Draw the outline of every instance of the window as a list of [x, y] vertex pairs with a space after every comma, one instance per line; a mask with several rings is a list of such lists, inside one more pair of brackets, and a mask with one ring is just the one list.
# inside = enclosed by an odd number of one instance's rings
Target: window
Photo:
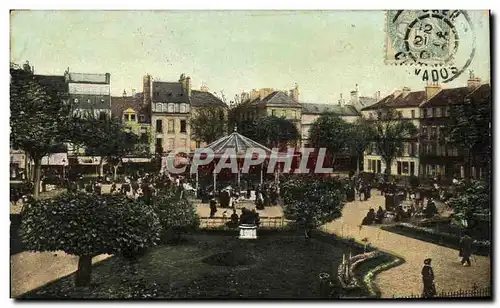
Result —
[[174, 104], [168, 104], [168, 112], [170, 113], [174, 113]]
[[415, 175], [415, 164], [414, 162], [410, 162], [410, 175]]
[[162, 138], [156, 138], [156, 145], [155, 150], [156, 148], [156, 153], [160, 154], [163, 153]]
[[139, 116], [139, 121], [141, 122], [145, 122], [145, 115], [141, 114]]
[[415, 110], [411, 110], [411, 118], [415, 118]]
[[435, 114], [436, 117], [441, 117], [442, 116], [441, 113], [441, 108], [435, 108], [436, 112], [436, 116]]
[[432, 108], [432, 117], [437, 117], [436, 110], [436, 108]]
[[398, 161], [397, 164], [397, 174], [400, 175], [402, 174], [402, 163]]
[[170, 98], [172, 96], [172, 92], [168, 92], [168, 94], [167, 94]]
[[409, 163], [407, 162], [403, 162], [402, 165], [402, 170], [403, 174], [409, 174]]
[[123, 117], [124, 122], [125, 121], [129, 121], [129, 114], [124, 114]]
[[175, 128], [174, 127], [175, 123], [173, 119], [172, 120], [168, 120], [168, 133], [173, 133], [175, 132]]
[[130, 114], [130, 119], [131, 121], [135, 121], [136, 119], [136, 115], [134, 114]]
[[432, 113], [433, 108], [427, 108], [427, 113], [428, 117], [432, 117], [433, 115], [433, 111]]
[[87, 103], [90, 104], [91, 102], [91, 100], [89, 99], [87, 99]]
[[185, 104], [181, 104], [180, 107], [180, 113], [186, 113], [186, 105]]
[[400, 119], [401, 117], [402, 119], [403, 115], [402, 111], [397, 111], [397, 114]]
[[427, 118], [427, 109], [424, 109], [422, 110], [423, 114], [423, 118]]
[[180, 132], [182, 133], [186, 133], [186, 120], [181, 120], [180, 123]]
[[174, 105], [175, 107], [175, 112], [178, 113], [180, 112], [180, 104], [176, 104]]
[[372, 120], [373, 119], [373, 115], [371, 112], [369, 115], [369, 119]]
[[157, 103], [155, 106], [155, 111], [158, 112], [162, 112], [162, 105], [161, 103]]
[[293, 119], [297, 119], [297, 112], [298, 111], [294, 110], [292, 112], [292, 117]]
[[410, 151], [409, 155], [412, 156], [416, 156], [417, 152], [417, 145], [416, 143], [412, 143], [410, 144], [411, 148], [410, 146]]
[[430, 135], [431, 140], [436, 140], [437, 138], [437, 128], [438, 127], [434, 126], [432, 127], [431, 128], [431, 137]]
[[372, 169], [371, 161], [369, 158], [367, 161], [367, 171], [371, 171]]
[[372, 171], [376, 172], [377, 162], [376, 160], [372, 160]]
[[428, 130], [427, 126], [422, 126], [422, 136], [420, 136], [424, 139], [428, 139]]
[[107, 117], [107, 113], [103, 111], [99, 112], [99, 119], [101, 120], [105, 120]]
[[379, 160], [377, 160], [377, 173], [381, 173], [382, 172], [381, 169], [382, 169], [381, 166], [381, 161]]
[[182, 147], [186, 147], [187, 149], [187, 139], [183, 138], [181, 139], [180, 140], [180, 145], [178, 146]]
[[272, 116], [276, 116], [276, 109], [272, 109]]
[[161, 119], [157, 119], [159, 120], [156, 120], [156, 132], [159, 133], [163, 133], [163, 124]]

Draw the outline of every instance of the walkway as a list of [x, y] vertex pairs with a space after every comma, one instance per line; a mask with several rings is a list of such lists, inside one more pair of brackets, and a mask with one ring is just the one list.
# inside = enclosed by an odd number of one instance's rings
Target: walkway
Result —
[[381, 291], [382, 297], [387, 298], [398, 295], [420, 294], [422, 291], [421, 270], [424, 258], [431, 258], [434, 271], [437, 291], [447, 291], [470, 290], [474, 284], [481, 288], [491, 286], [490, 273], [490, 257], [476, 256], [471, 268], [461, 266], [457, 250], [444, 247], [382, 230], [375, 226], [365, 226], [359, 231], [359, 226], [362, 219], [370, 208], [377, 209], [384, 204], [384, 198], [373, 191], [370, 201], [356, 201], [348, 203], [343, 210], [343, 217], [325, 226], [327, 232], [334, 233], [346, 237], [351, 237], [360, 240], [367, 237], [371, 245], [385, 251], [394, 253], [401, 256], [406, 260], [404, 264], [380, 273], [376, 277], [375, 283]]

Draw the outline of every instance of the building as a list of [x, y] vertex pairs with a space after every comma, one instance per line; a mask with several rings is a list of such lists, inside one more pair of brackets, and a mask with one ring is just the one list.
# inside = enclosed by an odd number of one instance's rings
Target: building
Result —
[[68, 69], [65, 73], [64, 77], [68, 87], [69, 100], [72, 105], [74, 112], [93, 112], [94, 116], [98, 117], [107, 116], [111, 116], [110, 73], [100, 74], [74, 73], [70, 73]]
[[188, 124], [191, 108], [191, 85], [190, 78], [182, 74], [178, 82], [172, 82], [152, 81], [151, 76], [145, 76], [143, 80], [144, 98], [146, 101], [150, 99], [151, 103], [151, 126], [155, 142], [150, 147], [151, 153], [163, 154], [177, 148], [189, 148], [191, 144], [190, 139], [190, 128]]
[[309, 132], [312, 125], [322, 114], [329, 113], [334, 113], [338, 115], [345, 121], [349, 123], [355, 122], [361, 115], [357, 109], [351, 105], [345, 105], [337, 104], [339, 105], [326, 104], [300, 103], [302, 107], [301, 118], [301, 132], [302, 146], [307, 148], [310, 144], [309, 139]]
[[[358, 111], [364, 108], [370, 107], [370, 106], [374, 104], [380, 100], [380, 91], [377, 91], [373, 97], [365, 96], [360, 96], [359, 93], [358, 85], [356, 83], [355, 90], [351, 91], [350, 93], [350, 97], [347, 103], [347, 105], [353, 106]], [[341, 101], [343, 101], [342, 97], [341, 96]], [[343, 105], [343, 102], [340, 103]]]
[[111, 97], [111, 107], [112, 115], [117, 118], [120, 119], [125, 128], [139, 136], [139, 144], [137, 148], [137, 155], [142, 156], [149, 156], [150, 152], [150, 146], [153, 141], [153, 135], [151, 131], [151, 124], [150, 105], [146, 104], [145, 102], [143, 93], [139, 93], [131, 96], [127, 96], [125, 90], [123, 96], [115, 97]]
[[[228, 112], [228, 105], [207, 90], [209, 89], [205, 86], [200, 89], [200, 91], [194, 90], [191, 91], [191, 106], [190, 119], [196, 116], [198, 110], [205, 109], [221, 109], [223, 116], [223, 121], [227, 120]], [[202, 142], [198, 143], [191, 139], [190, 150], [193, 151], [197, 148], [204, 147], [208, 144]]]
[[480, 177], [485, 174], [484, 165], [473, 165], [468, 168], [467, 164], [469, 153], [468, 149], [458, 148], [452, 145], [447, 142], [446, 129], [449, 119], [450, 109], [454, 105], [467, 103], [467, 101], [472, 101], [491, 104], [491, 88], [489, 84], [482, 84], [480, 79], [476, 78], [471, 78], [468, 82], [468, 86], [449, 89], [443, 89], [427, 101], [421, 105], [420, 132], [420, 142], [421, 146], [420, 157], [421, 176], [433, 178], [438, 177], [450, 179], [453, 178], [476, 177]]
[[[371, 106], [361, 109], [361, 113], [363, 117], [369, 120], [378, 121], [384, 108], [392, 108], [399, 113], [403, 120], [411, 121], [419, 129], [420, 123], [419, 119], [420, 115], [420, 111], [419, 106], [439, 91], [438, 86], [428, 85], [425, 91], [412, 91], [406, 87], [401, 90], [395, 91]], [[387, 167], [392, 175], [419, 175], [419, 150], [418, 137], [407, 139], [404, 145], [404, 150], [396, 156], [392, 163], [388, 168], [377, 150], [375, 144], [371, 144], [365, 151], [364, 160], [364, 171], [372, 173], [384, 173]]]

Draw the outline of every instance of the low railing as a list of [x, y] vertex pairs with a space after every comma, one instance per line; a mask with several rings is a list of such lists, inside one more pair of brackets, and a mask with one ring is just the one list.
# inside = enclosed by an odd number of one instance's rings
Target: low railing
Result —
[[[491, 297], [491, 287], [483, 288], [474, 287], [469, 290], [462, 290], [442, 292], [439, 293], [432, 298], [487, 298]], [[412, 294], [411, 295], [397, 296], [393, 295], [393, 298], [398, 299], [421, 298], [425, 298], [422, 293], [418, 295]]]
[[[229, 216], [225, 218], [223, 217], [217, 217], [213, 218], [207, 217], [200, 217], [200, 228], [216, 228], [222, 226], [231, 221]], [[284, 217], [280, 216], [272, 217], [264, 216], [260, 216], [260, 227], [273, 228], [283, 228], [286, 224]]]

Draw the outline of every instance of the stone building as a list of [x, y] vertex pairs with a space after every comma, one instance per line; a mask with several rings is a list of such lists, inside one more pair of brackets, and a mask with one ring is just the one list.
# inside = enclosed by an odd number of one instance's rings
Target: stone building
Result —
[[85, 112], [93, 112], [94, 116], [98, 117], [107, 116], [111, 116], [110, 73], [100, 74], [74, 73], [70, 73], [68, 68], [64, 75], [68, 88], [69, 101], [72, 105], [73, 110], [78, 113]]

